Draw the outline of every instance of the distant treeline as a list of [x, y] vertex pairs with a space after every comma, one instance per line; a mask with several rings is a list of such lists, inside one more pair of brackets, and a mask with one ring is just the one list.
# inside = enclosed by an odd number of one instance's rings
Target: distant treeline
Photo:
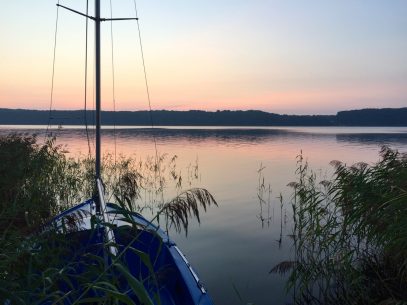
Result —
[[[368, 109], [344, 111], [339, 112], [335, 115], [283, 115], [255, 110], [241, 111], [228, 111], [230, 110], [212, 112], [195, 110], [183, 111], [154, 110], [151, 114], [147, 111], [103, 111], [101, 115], [103, 125], [136, 125], [147, 126], [153, 124], [157, 126], [407, 126], [407, 107], [405, 108]], [[84, 125], [86, 120], [90, 126], [94, 123], [95, 115], [94, 111], [86, 111], [86, 119], [84, 110], [54, 110], [50, 112], [44, 110], [0, 109], [0, 125]]]

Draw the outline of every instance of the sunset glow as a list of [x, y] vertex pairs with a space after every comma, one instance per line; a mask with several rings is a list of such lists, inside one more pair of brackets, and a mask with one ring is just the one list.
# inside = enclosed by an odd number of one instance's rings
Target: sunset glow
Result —
[[[177, 0], [172, 2], [138, 0], [144, 50], [153, 109], [181, 110], [256, 109], [279, 113], [308, 114], [333, 114], [340, 110], [363, 108], [407, 107], [407, 1], [318, 1], [308, 2], [223, 0], [214, 2]], [[7, 3], [0, 12], [2, 45], [0, 61], [0, 108], [49, 109], [50, 102], [53, 46], [56, 12], [55, 1], [38, 1], [20, 0]], [[81, 17], [60, 8], [59, 15], [54, 90], [53, 109], [82, 109], [84, 101], [84, 62], [85, 20]], [[126, 22], [113, 23], [116, 102], [116, 110], [139, 110], [148, 108], [136, 23]], [[110, 22], [103, 25], [103, 109], [113, 109]], [[92, 106], [93, 92], [93, 25], [89, 26], [89, 51], [88, 100]], [[113, 1], [113, 13], [115, 17], [134, 17], [133, 1]], [[85, 1], [75, 0], [60, 3], [81, 11], [85, 11]], [[103, 6], [104, 16], [110, 16], [108, 1]]]

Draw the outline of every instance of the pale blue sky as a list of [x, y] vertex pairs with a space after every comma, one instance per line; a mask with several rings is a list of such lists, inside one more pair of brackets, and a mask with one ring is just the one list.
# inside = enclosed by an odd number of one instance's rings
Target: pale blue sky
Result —
[[[372, 107], [402, 107], [407, 105], [407, 0], [377, 0], [296, 0], [220, 0], [216, 1], [190, 0], [138, 0], [139, 12], [154, 109], [259, 109], [280, 113], [334, 113], [339, 110]], [[6, 0], [0, 11], [0, 37], [2, 44], [0, 51], [0, 107], [48, 108], [54, 25], [56, 9], [54, 0]], [[84, 19], [65, 11], [60, 11], [57, 57], [56, 93], [56, 108], [81, 108]], [[120, 109], [146, 109], [135, 24], [130, 22], [114, 23], [118, 105]], [[103, 27], [105, 99], [110, 99], [110, 27], [108, 23]], [[133, 0], [112, 0], [115, 16], [134, 16]], [[60, 3], [84, 11], [86, 0], [65, 0]], [[102, 0], [105, 15], [109, 14], [109, 0]], [[111, 106], [106, 100], [106, 109]]]

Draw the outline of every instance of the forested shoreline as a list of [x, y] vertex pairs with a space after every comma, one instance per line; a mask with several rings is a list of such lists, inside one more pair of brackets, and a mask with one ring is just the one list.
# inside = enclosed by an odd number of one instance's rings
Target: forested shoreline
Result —
[[[407, 126], [407, 108], [364, 109], [358, 110], [341, 111], [334, 115], [283, 115], [256, 110], [238, 111], [225, 110], [212, 112], [199, 110], [179, 111], [155, 110], [151, 112], [147, 111], [102, 111], [102, 125], [126, 125], [147, 126], [153, 124], [157, 126]], [[86, 118], [84, 110], [52, 110], [0, 109], [0, 125], [76, 125], [93, 124], [95, 118], [94, 111], [86, 111]]]

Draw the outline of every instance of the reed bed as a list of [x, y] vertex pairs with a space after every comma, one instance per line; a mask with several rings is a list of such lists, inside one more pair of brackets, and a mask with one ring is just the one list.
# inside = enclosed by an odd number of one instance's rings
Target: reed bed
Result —
[[370, 165], [362, 162], [349, 166], [338, 161], [330, 162], [335, 169], [334, 177], [330, 180], [318, 181], [317, 176], [308, 166], [302, 155], [298, 156], [298, 165], [297, 170], [298, 180], [289, 184], [293, 189], [292, 203], [293, 215], [293, 235], [294, 257], [277, 265], [270, 271], [281, 273], [289, 272], [288, 289], [293, 295], [295, 304], [373, 304], [386, 305], [407, 304], [407, 155], [383, 146], [380, 153], [380, 159], [376, 164]]
[[[134, 296], [138, 299], [140, 304], [161, 304], [158, 295], [151, 296], [147, 288], [158, 282], [148, 255], [132, 247], [132, 243], [137, 239], [139, 230], [131, 217], [132, 213], [148, 209], [152, 211], [153, 216], [151, 221], [166, 220], [165, 228], [173, 227], [177, 230], [188, 229], [188, 218], [194, 217], [199, 221], [199, 209], [218, 204], [207, 190], [198, 188], [183, 189], [184, 185], [191, 186], [194, 179], [198, 179], [197, 164], [189, 166], [185, 177], [176, 164], [177, 157], [159, 156], [145, 160], [121, 157], [115, 160], [111, 155], [105, 155], [103, 163], [103, 179], [105, 183], [106, 195], [115, 203], [121, 217], [133, 229], [132, 241], [114, 256], [106, 251], [105, 257], [96, 255], [91, 249], [77, 253], [77, 244], [70, 238], [68, 243], [65, 234], [75, 230], [75, 224], [63, 223], [61, 228], [53, 230], [47, 225], [50, 219], [65, 209], [93, 196], [95, 188], [93, 166], [93, 160], [88, 158], [76, 159], [67, 157], [60, 146], [55, 145], [55, 138], [42, 145], [38, 144], [36, 136], [15, 134], [0, 138], [0, 252], [0, 304], [133, 304]], [[140, 260], [151, 272], [147, 287], [145, 280], [141, 280], [130, 273], [123, 257], [124, 251], [132, 251], [140, 257]], [[94, 218], [94, 234], [109, 225]], [[103, 249], [120, 246], [104, 243]], [[166, 199], [168, 194], [176, 194], [175, 198]], [[106, 254], [110, 257], [107, 265]]]

